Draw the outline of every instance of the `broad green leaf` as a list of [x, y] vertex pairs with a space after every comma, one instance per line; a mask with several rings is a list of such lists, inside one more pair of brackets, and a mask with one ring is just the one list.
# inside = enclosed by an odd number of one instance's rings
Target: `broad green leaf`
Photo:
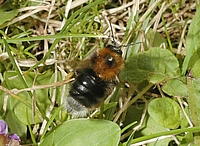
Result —
[[[196, 43], [195, 45], [197, 46], [193, 46], [196, 48], [194, 48], [190, 59], [188, 68], [190, 68], [192, 73], [192, 76], [196, 78], [199, 78], [200, 76], [200, 43], [198, 42], [194, 42]], [[195, 40], [196, 39], [200, 39], [200, 34], [198, 33], [197, 35], [196, 33], [193, 39]], [[187, 54], [186, 57], [187, 59]], [[192, 49], [191, 47], [190, 49]]]
[[194, 137], [192, 132], [187, 132], [187, 133], [183, 138], [180, 144], [182, 146], [187, 146], [192, 145], [190, 144], [194, 141]]
[[73, 120], [70, 120], [63, 123], [50, 132], [44, 139], [41, 143], [40, 146], [81, 146], [85, 145], [86, 146], [116, 146], [119, 144], [120, 136], [120, 129], [118, 125], [110, 121], [102, 120], [81, 119], [77, 119]]
[[3, 11], [1, 8], [0, 10], [0, 14], [1, 12], [0, 19], [0, 25], [1, 25], [7, 21], [9, 21], [15, 17], [13, 16], [16, 16], [18, 12], [18, 10], [16, 9], [9, 11]]
[[5, 101], [6, 93], [4, 91], [0, 90], [0, 108], [1, 106], [0, 111], [0, 115], [3, 115], [4, 113], [3, 106]]
[[[187, 79], [188, 87], [188, 92], [189, 94], [187, 100], [188, 98], [189, 111], [189, 115], [191, 120], [194, 125], [195, 126], [199, 126], [200, 124], [200, 120], [199, 122], [200, 116], [200, 79], [189, 78]], [[197, 139], [194, 140], [198, 143], [199, 146], [200, 142], [200, 139], [198, 139], [198, 142], [196, 141]]]
[[[25, 139], [25, 137], [27, 130], [26, 132], [27, 128], [27, 125], [24, 124], [17, 119], [13, 111], [9, 109], [8, 109], [6, 113], [6, 116], [4, 118], [7, 123], [9, 128], [9, 132], [11, 133], [15, 133], [19, 136], [20, 136], [21, 139]], [[9, 108], [10, 106], [10, 101], [8, 106]]]
[[[32, 87], [34, 83], [34, 85], [41, 85], [50, 84], [52, 80], [50, 80], [51, 76], [52, 76], [52, 72], [50, 71], [45, 72], [40, 74], [37, 74], [37, 77], [35, 72], [29, 72], [29, 73], [24, 75], [25, 78], [29, 87]], [[5, 72], [4, 75], [5, 80], [4, 83], [8, 89], [24, 89], [24, 87], [21, 81], [17, 76], [17, 73], [14, 71], [7, 71], [9, 72]], [[49, 89], [47, 88], [43, 88], [45, 89], [41, 89], [35, 90], [35, 96], [37, 101], [39, 105], [45, 109], [50, 103], [48, 96], [49, 92], [48, 94]], [[22, 92], [18, 94], [25, 99], [31, 100], [28, 95], [27, 92]], [[36, 77], [35, 82], [34, 81], [35, 75]]]
[[[9, 126], [10, 132], [18, 134], [19, 136], [23, 136], [26, 135], [27, 121], [27, 116], [26, 109], [28, 109], [28, 117], [29, 121], [31, 124], [40, 122], [41, 121], [38, 115], [38, 109], [34, 110], [32, 108], [33, 106], [31, 105], [32, 101], [31, 97], [29, 95], [26, 91], [17, 94], [17, 96], [21, 98], [24, 102], [20, 102], [22, 101], [9, 95], [8, 98], [5, 117], [4, 117]], [[51, 83], [50, 79], [52, 75], [52, 72], [48, 71], [46, 72], [41, 74], [37, 74], [33, 72], [29, 72], [29, 73], [24, 75], [28, 85], [31, 87], [34, 85], [43, 85]], [[24, 89], [24, 87], [17, 75], [18, 74], [14, 71], [8, 71], [4, 73], [4, 81], [2, 85], [6, 88], [10, 90], [19, 89], [17, 90]], [[45, 88], [46, 89], [41, 89], [35, 90], [35, 94], [34, 94], [36, 102], [39, 104], [40, 108], [44, 109], [45, 111], [48, 107], [49, 109], [50, 102], [48, 93], [49, 89]], [[32, 114], [32, 112], [35, 112], [35, 115]], [[30, 103], [28, 104], [25, 103]]]
[[186, 39], [186, 56], [183, 63], [182, 68], [182, 75], [185, 75], [186, 72], [189, 67], [195, 63], [192, 61], [191, 60], [193, 54], [196, 50], [200, 48], [200, 43], [199, 38], [200, 40], [200, 33], [199, 35], [200, 29], [200, 8], [198, 5], [197, 7], [196, 12], [194, 17], [189, 27], [189, 29]]
[[125, 63], [125, 66], [122, 71], [120, 75], [120, 80], [125, 80], [131, 83], [141, 82], [148, 79], [150, 82], [154, 83], [159, 82], [170, 79], [171, 78], [178, 77], [180, 73], [179, 65], [178, 61], [174, 55], [168, 50], [159, 48], [151, 48], [150, 50], [136, 54], [128, 58]]
[[[167, 132], [166, 127], [164, 127], [158, 124], [155, 124], [155, 121], [147, 114], [145, 117], [144, 121], [140, 130], [135, 132], [135, 136], [134, 139], [141, 138], [143, 136], [149, 136], [153, 134], [156, 134], [162, 132]], [[123, 122], [125, 127], [128, 124], [132, 123], [134, 121], [139, 121], [137, 122], [139, 125], [141, 118], [141, 116], [143, 112], [144, 105], [140, 105], [138, 106], [133, 106], [129, 107], [127, 113], [125, 121]], [[162, 140], [160, 139], [147, 144], [149, 145], [147, 146], [168, 146], [170, 141], [172, 140], [172, 137], [167, 138]], [[125, 146], [124, 144], [123, 146]]]
[[[152, 41], [152, 45], [150, 46], [156, 47], [160, 47], [161, 45], [165, 45], [167, 48], [167, 43], [165, 38], [163, 38], [163, 37], [159, 32], [155, 32], [154, 34], [153, 29], [150, 28], [147, 34], [147, 38], [151, 43]], [[154, 36], [154, 39], [152, 39], [152, 36]]]
[[148, 78], [149, 74], [154, 71], [154, 69], [152, 65], [149, 53], [148, 53], [149, 51], [145, 52], [144, 52], [136, 54], [128, 58], [125, 63], [125, 66], [121, 72], [120, 77], [122, 79], [126, 80], [130, 82], [140, 82]]
[[[30, 124], [34, 124], [37, 123], [42, 122], [42, 117], [39, 116], [39, 113], [36, 112], [35, 114], [32, 109], [28, 107], [24, 104], [20, 102], [17, 104], [16, 105], [14, 109], [14, 112], [16, 116], [17, 119], [24, 124], [27, 125], [30, 123]], [[28, 115], [28, 120], [27, 118]]]
[[169, 80], [166, 84], [163, 85], [162, 90], [167, 94], [171, 96], [187, 96], [188, 94], [188, 90], [186, 84], [183, 83], [183, 82], [178, 79], [173, 79]]
[[148, 108], [148, 112], [151, 117], [152, 117], [154, 121], [163, 126], [167, 128], [174, 129], [178, 128], [181, 122], [181, 109], [178, 104], [178, 103], [173, 100], [169, 98], [159, 98], [152, 100], [149, 104]]
[[[150, 116], [146, 116], [145, 121], [144, 121], [140, 131], [139, 132], [140, 136], [139, 134], [139, 137], [147, 135], [147, 136], [150, 135], [162, 132], [166, 132], [167, 131], [165, 127], [161, 125], [157, 124], [155, 124], [155, 122]], [[148, 146], [168, 146], [170, 141], [174, 139], [171, 137], [168, 138], [162, 139], [148, 143]]]
[[200, 77], [200, 46], [193, 54], [190, 60], [190, 66], [193, 77], [198, 78]]
[[140, 104], [142, 105], [133, 105], [128, 108], [125, 119], [123, 123], [123, 126], [126, 126], [136, 121], [137, 121], [138, 124], [140, 122], [142, 113], [143, 113], [143, 109], [145, 108], [144, 105]]

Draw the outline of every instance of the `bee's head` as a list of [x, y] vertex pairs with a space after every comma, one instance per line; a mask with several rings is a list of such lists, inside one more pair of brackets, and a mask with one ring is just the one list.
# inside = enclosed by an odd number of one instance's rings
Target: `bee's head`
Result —
[[121, 56], [122, 56], [121, 46], [108, 45], [105, 47], [115, 52]]

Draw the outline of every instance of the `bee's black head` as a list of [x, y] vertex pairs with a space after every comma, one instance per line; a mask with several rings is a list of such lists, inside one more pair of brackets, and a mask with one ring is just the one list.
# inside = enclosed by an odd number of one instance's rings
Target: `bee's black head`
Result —
[[121, 47], [120, 46], [108, 45], [105, 47], [119, 54], [120, 55], [122, 55]]

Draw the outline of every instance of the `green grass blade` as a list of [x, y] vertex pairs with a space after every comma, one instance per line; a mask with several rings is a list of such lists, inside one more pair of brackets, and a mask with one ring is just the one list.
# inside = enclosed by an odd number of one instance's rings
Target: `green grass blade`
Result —
[[41, 142], [43, 140], [46, 133], [49, 127], [52, 123], [53, 121], [59, 113], [60, 111], [63, 107], [61, 106], [57, 108], [54, 113], [48, 121], [45, 128], [43, 133], [40, 139]]
[[[96, 1], [92, 2], [94, 3], [89, 4], [86, 6], [80, 9], [73, 14], [66, 22], [66, 23], [58, 35], [67, 34], [70, 29], [82, 18], [84, 17], [86, 12], [90, 9], [99, 4], [105, 1], [106, 0], [98, 0]], [[62, 38], [57, 38], [53, 43], [48, 51], [42, 60], [41, 60], [28, 70], [29, 71], [35, 68], [40, 64], [44, 62], [45, 62], [45, 61], [49, 56], [52, 51], [56, 45], [60, 40]], [[71, 22], [71, 26], [70, 24]]]
[[[12, 54], [9, 46], [6, 40], [4, 38], [3, 41], [5, 45], [6, 50], [9, 56], [10, 60], [14, 67], [18, 76], [25, 88], [28, 88], [28, 85], [23, 75], [22, 74], [22, 73], [19, 67], [16, 63], [14, 58]], [[31, 96], [31, 93], [28, 94]]]
[[193, 133], [198, 132], [200, 131], [200, 126], [197, 127], [187, 128], [173, 130], [159, 133], [154, 134], [140, 137], [138, 138], [133, 139], [131, 143], [133, 144], [144, 141], [149, 140], [155, 138], [157, 138], [161, 136], [173, 135], [180, 134], [186, 132], [195, 132]]

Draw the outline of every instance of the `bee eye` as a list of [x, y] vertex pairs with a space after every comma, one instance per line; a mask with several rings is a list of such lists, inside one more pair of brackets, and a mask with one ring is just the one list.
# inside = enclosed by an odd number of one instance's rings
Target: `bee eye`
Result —
[[109, 57], [107, 60], [107, 62], [106, 62], [108, 66], [112, 66], [114, 63], [114, 58], [113, 57]]
[[107, 59], [109, 60], [107, 61], [112, 62], [113, 61], [113, 57], [111, 57]]

